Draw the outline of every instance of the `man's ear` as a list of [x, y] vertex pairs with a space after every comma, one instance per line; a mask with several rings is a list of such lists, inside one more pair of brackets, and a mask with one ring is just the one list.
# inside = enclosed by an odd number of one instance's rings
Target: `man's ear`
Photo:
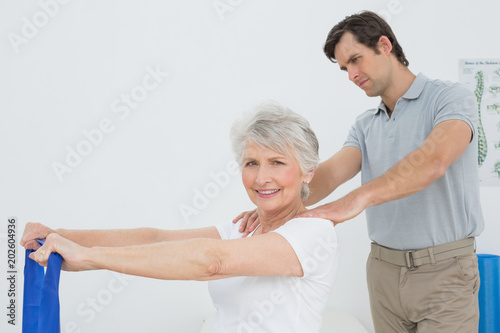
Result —
[[381, 53], [388, 55], [391, 53], [392, 49], [392, 44], [389, 39], [389, 38], [385, 36], [381, 36], [379, 39], [377, 46]]

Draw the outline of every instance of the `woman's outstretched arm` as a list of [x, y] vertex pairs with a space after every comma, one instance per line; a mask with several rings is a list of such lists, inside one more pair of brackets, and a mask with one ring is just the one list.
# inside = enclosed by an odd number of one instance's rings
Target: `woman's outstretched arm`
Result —
[[121, 247], [94, 247], [90, 248], [79, 245], [55, 233], [48, 235], [45, 244], [30, 256], [45, 267], [51, 252], [56, 252], [64, 256], [63, 269], [73, 271], [105, 269], [127, 274], [167, 280], [210, 280], [236, 276], [303, 276], [301, 265], [292, 247], [283, 236], [277, 233], [269, 233], [255, 237], [233, 240], [221, 240], [204, 238], [176, 241], [162, 242], [144, 245]]
[[84, 230], [58, 229], [54, 230], [40, 223], [27, 223], [20, 244], [27, 249], [38, 249], [40, 245], [34, 240], [47, 238], [49, 234], [55, 233], [82, 246], [87, 247], [101, 246], [102, 247], [114, 247], [138, 245], [169, 241], [184, 240], [194, 238], [211, 238], [220, 239], [219, 234], [215, 227], [210, 227], [194, 229], [176, 230], [164, 230], [152, 228], [121, 229], [99, 230]]

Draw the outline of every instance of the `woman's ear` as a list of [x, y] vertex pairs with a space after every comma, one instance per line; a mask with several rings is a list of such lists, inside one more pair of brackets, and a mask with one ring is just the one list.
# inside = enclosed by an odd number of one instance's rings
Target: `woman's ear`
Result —
[[314, 175], [314, 173], [315, 169], [310, 169], [312, 170], [309, 170], [305, 176], [303, 181], [305, 182], [303, 183], [309, 184], [311, 181]]

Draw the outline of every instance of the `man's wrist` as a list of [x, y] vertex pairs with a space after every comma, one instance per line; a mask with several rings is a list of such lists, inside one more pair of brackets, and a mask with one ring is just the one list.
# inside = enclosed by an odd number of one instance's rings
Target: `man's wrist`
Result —
[[351, 199], [357, 207], [361, 207], [362, 209], [363, 210], [371, 206], [376, 205], [376, 202], [373, 195], [372, 196], [373, 191], [370, 191], [370, 187], [368, 186], [361, 186], [353, 191], [348, 195], [352, 195]]

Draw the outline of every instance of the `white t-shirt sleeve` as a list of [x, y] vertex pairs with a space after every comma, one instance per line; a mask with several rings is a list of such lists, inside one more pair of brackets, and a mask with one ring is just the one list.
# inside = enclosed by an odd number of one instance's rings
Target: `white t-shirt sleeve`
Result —
[[297, 218], [289, 221], [282, 226], [273, 231], [281, 235], [287, 240], [294, 250], [302, 267], [304, 274], [303, 278], [312, 278], [317, 279], [329, 274], [333, 266], [338, 261], [338, 244], [335, 229], [333, 223], [328, 220], [316, 218]]
[[236, 223], [229, 222], [215, 225], [216, 228], [222, 240], [240, 238], [243, 234], [238, 231], [239, 228], [241, 223], [241, 220]]

